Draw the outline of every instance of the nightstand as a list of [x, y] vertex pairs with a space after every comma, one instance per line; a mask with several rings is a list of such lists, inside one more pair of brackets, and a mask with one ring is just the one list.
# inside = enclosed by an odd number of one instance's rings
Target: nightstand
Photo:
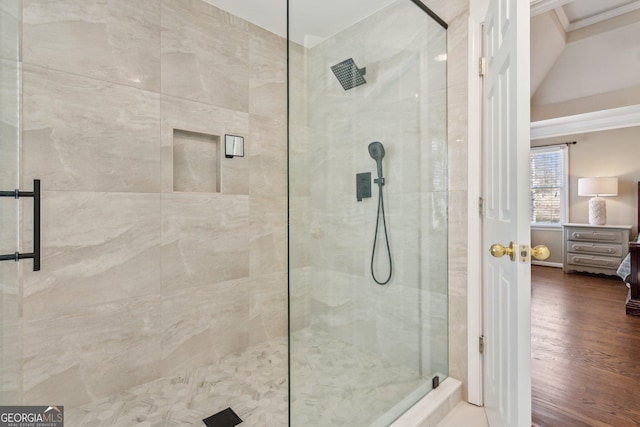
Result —
[[615, 275], [617, 267], [628, 252], [628, 247], [632, 225], [606, 225], [602, 226], [596, 225], [568, 223], [563, 225], [563, 271], [568, 272], [582, 272], [597, 273], [609, 275]]

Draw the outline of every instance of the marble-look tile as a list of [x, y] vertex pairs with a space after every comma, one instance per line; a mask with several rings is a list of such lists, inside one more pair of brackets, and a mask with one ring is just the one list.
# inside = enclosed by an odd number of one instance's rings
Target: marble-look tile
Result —
[[[394, 359], [383, 358], [379, 353], [361, 349], [357, 346], [337, 339], [333, 336], [314, 328], [308, 328], [292, 334], [290, 351], [291, 355], [291, 426], [359, 426], [380, 425], [380, 417], [395, 419], [405, 408], [395, 407], [399, 400], [413, 392], [417, 393], [424, 388], [429, 379], [422, 378], [419, 371], [396, 363]], [[415, 402], [403, 402], [407, 407]]]
[[251, 114], [250, 119], [250, 139], [244, 143], [249, 144], [250, 183], [250, 195], [287, 196], [287, 140], [286, 117], [263, 116]]
[[468, 365], [467, 362], [468, 355], [467, 334], [467, 295], [461, 296], [450, 296], [449, 301], [449, 375], [456, 379], [460, 378], [463, 383], [463, 396], [466, 396], [467, 392]]
[[421, 282], [424, 283], [424, 288], [430, 291], [446, 293], [448, 280], [447, 274], [448, 256], [448, 233], [449, 221], [448, 194], [444, 192], [423, 194], [421, 199], [420, 220], [420, 248], [422, 255], [420, 262], [421, 270]]
[[290, 117], [289, 122], [289, 136], [288, 151], [289, 155], [288, 170], [288, 181], [289, 195], [292, 197], [309, 197], [312, 176], [309, 172], [310, 168], [311, 151], [310, 146], [309, 127], [299, 125], [297, 119]]
[[123, 391], [112, 396], [75, 409], [65, 407], [65, 416], [68, 424], [81, 427], [129, 427], [133, 425], [174, 427], [201, 426], [203, 419], [227, 407], [233, 408], [243, 420], [243, 425], [259, 427], [268, 426], [284, 426], [288, 425], [287, 339], [283, 337], [250, 347], [241, 352], [225, 356], [217, 363], [196, 368], [191, 367], [177, 374], [165, 376], [157, 380]]
[[159, 137], [160, 96], [150, 92], [33, 66], [26, 65], [23, 72], [24, 102], [23, 108], [24, 144], [23, 149], [24, 179], [41, 178], [44, 190], [159, 192], [160, 147]]
[[289, 244], [289, 269], [291, 270], [309, 266], [310, 252], [310, 240], [314, 231], [310, 227], [309, 197], [293, 197], [289, 196], [289, 213], [288, 217], [289, 227], [288, 232]]
[[447, 33], [447, 82], [449, 87], [461, 84], [466, 83], [468, 79], [468, 17], [463, 14], [450, 23]]
[[249, 196], [226, 196], [214, 193], [164, 193], [162, 197], [162, 287], [163, 291], [203, 286], [249, 276]]
[[261, 275], [252, 275], [250, 281], [250, 306], [249, 341], [252, 346], [277, 337], [282, 337], [287, 335], [288, 316], [287, 304], [288, 306], [287, 291], [287, 274], [285, 270], [284, 272]]
[[307, 83], [305, 77], [306, 49], [299, 45], [290, 42], [288, 51], [289, 63], [288, 71], [289, 75], [288, 83], [289, 87], [289, 119], [288, 123], [289, 133], [288, 137], [289, 165], [289, 192], [291, 196], [308, 196], [310, 189], [310, 181], [311, 177], [309, 173], [310, 157], [310, 132], [307, 113], [309, 106], [307, 102]]
[[289, 306], [289, 334], [306, 327], [310, 326], [311, 306], [311, 284], [310, 280], [311, 274], [311, 267], [303, 267], [301, 268], [291, 268], [289, 271], [289, 298], [288, 302]]
[[[175, 191], [174, 182], [174, 138], [176, 131], [183, 131], [208, 135], [219, 140], [218, 151], [220, 169], [219, 173], [220, 181], [219, 186], [221, 194], [249, 194], [250, 179], [249, 174], [250, 156], [255, 148], [249, 133], [249, 114], [226, 109], [184, 99], [163, 95], [162, 100], [162, 192], [171, 192]], [[224, 158], [222, 142], [226, 133], [245, 137], [245, 157]]]
[[162, 93], [244, 112], [249, 112], [249, 35], [246, 24], [242, 25], [228, 13], [203, 4], [211, 14], [203, 13], [194, 7], [197, 2], [174, 0], [162, 0], [161, 72], [162, 80]]
[[467, 200], [468, 195], [466, 191], [451, 191], [449, 194], [449, 220], [448, 247], [449, 293], [452, 295], [466, 295], [466, 280], [467, 258], [468, 248], [467, 243], [468, 239], [467, 232], [467, 217], [468, 213]]
[[187, 371], [196, 367], [214, 364], [223, 356], [245, 349], [249, 344], [249, 311], [250, 299], [249, 294], [250, 286], [247, 278], [165, 291], [162, 295], [162, 366], [164, 375]]
[[[18, 168], [19, 140], [20, 136], [19, 131], [20, 94], [18, 74], [18, 63], [12, 60], [0, 59], [0, 137], [2, 142], [0, 145], [0, 184], [3, 190], [8, 190], [18, 188]], [[9, 208], [12, 204], [3, 203], [3, 209]], [[5, 214], [1, 216], [5, 219]], [[6, 230], [6, 226], [1, 229]], [[0, 218], [0, 222], [4, 221]], [[2, 245], [3, 248], [7, 246]]]
[[335, 196], [335, 203], [327, 204], [325, 209], [311, 205], [312, 215], [309, 232], [311, 236], [309, 252], [309, 263], [314, 266], [334, 271], [363, 277], [368, 274], [375, 224], [376, 205], [371, 203], [366, 206], [362, 204], [356, 204], [355, 197], [341, 197]]
[[[160, 292], [160, 195], [154, 194], [67, 192], [47, 191], [45, 182], [45, 190], [42, 194], [42, 271], [34, 272], [27, 268], [24, 272], [23, 308], [26, 317], [33, 319], [59, 313], [72, 313], [85, 307]], [[30, 214], [29, 210], [24, 213], [28, 226], [25, 230], [23, 247], [31, 245]]]
[[[16, 405], [21, 403], [21, 391], [22, 341], [22, 335], [20, 304], [20, 264], [13, 262], [1, 262], [0, 267], [0, 329], [2, 333], [2, 341], [5, 345], [0, 346], [0, 379], [0, 401], [5, 405]], [[16, 239], [15, 233], [7, 232], [8, 228], [3, 228], [3, 234], [13, 235], [13, 240], [10, 247], [3, 244], [3, 248], [11, 247], [13, 252]], [[16, 223], [14, 215], [14, 228]], [[10, 253], [8, 250], [2, 253]]]
[[287, 40], [259, 27], [251, 25], [250, 30], [250, 42], [249, 46], [250, 64], [250, 94], [249, 113], [258, 115], [273, 117], [285, 121], [287, 112]]
[[107, 2], [99, 0], [23, 0], [24, 7], [23, 46], [24, 62], [83, 76], [157, 92], [160, 88], [160, 0], [111, 0]]
[[220, 192], [220, 166], [222, 154], [220, 137], [211, 135], [174, 129], [173, 136], [173, 190], [179, 192]]
[[16, 62], [20, 61], [21, 56], [20, 43], [21, 28], [20, 24], [22, 8], [22, 0], [14, 0], [0, 2], [0, 27], [2, 34], [0, 38], [0, 59]]
[[24, 318], [24, 402], [62, 401], [67, 407], [73, 407], [155, 379], [159, 377], [160, 345], [160, 336], [157, 326], [160, 321], [160, 301], [158, 295], [138, 298], [130, 298], [104, 304], [83, 306], [66, 315], [35, 319], [29, 315]]
[[468, 187], [468, 124], [467, 101], [468, 98], [467, 83], [450, 87], [448, 91], [448, 102], [449, 108], [448, 121], [449, 135], [448, 152], [449, 164], [448, 185], [450, 191], [465, 191]]
[[276, 272], [282, 272], [287, 270], [287, 199], [283, 196], [278, 197], [262, 196], [250, 196], [249, 214], [250, 218], [250, 275], [259, 276]]

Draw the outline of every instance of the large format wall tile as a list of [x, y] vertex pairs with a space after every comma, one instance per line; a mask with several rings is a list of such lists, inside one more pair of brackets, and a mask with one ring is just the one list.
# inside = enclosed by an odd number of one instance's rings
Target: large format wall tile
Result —
[[[17, 162], [19, 151], [19, 110], [20, 94], [19, 83], [16, 77], [18, 73], [19, 63], [11, 60], [0, 59], [0, 141], [3, 141], [0, 145], [0, 185], [2, 185], [2, 190], [7, 190], [15, 188], [18, 183], [18, 166]], [[3, 227], [2, 230], [7, 229]]]
[[[70, 408], [170, 373], [218, 363], [222, 356], [270, 338], [286, 334], [287, 308], [286, 41], [200, 0], [25, 0], [24, 139], [24, 182], [41, 177], [43, 190], [42, 271], [25, 271], [23, 304], [25, 320], [24, 402], [38, 402], [61, 398]], [[203, 188], [174, 188], [174, 130], [210, 135], [203, 139], [217, 146], [220, 168], [219, 194]], [[223, 158], [224, 134], [245, 136], [245, 158]], [[25, 208], [23, 246], [31, 246], [29, 204]]]
[[21, 56], [20, 47], [20, 25], [21, 7], [22, 5], [20, 0], [0, 2], [0, 28], [2, 32], [2, 37], [0, 37], [0, 59], [9, 60], [15, 62], [19, 61]]
[[269, 273], [287, 271], [287, 201], [286, 197], [272, 197], [266, 196], [250, 196], [250, 275], [261, 276]]
[[61, 401], [70, 408], [156, 378], [159, 374], [160, 348], [160, 336], [158, 326], [160, 322], [160, 301], [158, 296], [148, 296], [140, 298], [130, 298], [111, 303], [83, 306], [65, 316], [36, 319], [27, 316], [24, 323], [24, 403]]
[[[220, 193], [225, 194], [249, 194], [250, 177], [249, 172], [249, 159], [251, 154], [256, 148], [256, 143], [250, 138], [249, 127], [249, 114], [218, 107], [199, 102], [163, 95], [162, 100], [162, 192], [174, 192], [174, 129], [218, 137], [220, 142], [217, 148], [220, 159]], [[240, 135], [245, 137], [245, 157], [236, 157], [229, 159], [224, 157], [224, 134]]]
[[24, 62], [75, 74], [158, 92], [160, 87], [160, 0], [24, 0], [24, 32], [23, 40]]
[[245, 141], [245, 145], [250, 142], [249, 160], [250, 164], [250, 195], [287, 196], [287, 147], [286, 118], [278, 118], [271, 116], [250, 115], [250, 137], [249, 142]]
[[285, 61], [274, 60], [274, 58], [286, 58], [287, 40], [256, 26], [251, 26], [249, 50], [250, 60], [250, 113], [278, 118], [285, 121], [287, 112], [287, 65]]
[[[306, 51], [305, 62], [293, 51], [290, 61], [306, 72], [306, 88], [298, 82], [300, 90], [292, 92], [291, 141], [293, 165], [290, 169], [290, 184], [297, 194], [305, 194], [307, 184], [310, 201], [305, 205], [294, 199], [296, 211], [308, 207], [308, 224], [299, 219], [291, 222], [300, 235], [291, 238], [292, 244], [307, 243], [312, 293], [308, 304], [298, 295], [297, 300], [311, 311], [308, 321], [312, 326], [416, 369], [421, 361], [426, 374], [447, 364], [446, 296], [446, 280], [447, 230], [447, 155], [446, 64], [435, 59], [446, 52], [445, 32], [425, 14], [416, 13], [415, 6], [396, 4]], [[383, 189], [394, 269], [391, 281], [386, 287], [373, 283], [370, 271], [371, 250], [376, 222], [377, 188], [373, 186], [371, 199], [356, 202], [354, 175], [360, 172], [376, 172], [376, 165], [367, 152], [367, 145], [373, 141], [383, 142], [386, 152], [383, 165], [386, 181]], [[367, 67], [367, 84], [347, 91], [342, 90], [328, 67], [351, 56], [359, 67]], [[381, 234], [378, 241], [379, 263], [375, 263], [377, 275], [382, 277], [387, 270], [384, 240]], [[424, 305], [426, 293], [436, 294], [440, 302], [437, 308]], [[299, 295], [305, 290], [295, 275], [291, 280], [291, 287]], [[437, 340], [435, 349], [420, 342], [420, 337]], [[293, 309], [297, 323], [304, 324], [305, 320], [298, 309]], [[428, 329], [428, 323], [437, 321], [438, 331]], [[303, 266], [302, 259], [294, 258], [297, 267]], [[311, 175], [308, 183], [297, 177]]]
[[175, 193], [162, 195], [162, 290], [166, 290], [209, 285], [233, 279], [247, 277], [249, 273], [249, 196], [226, 196], [218, 194]]
[[217, 363], [222, 356], [242, 350], [249, 345], [249, 280], [244, 278], [183, 289], [172, 290], [163, 293], [162, 302], [162, 352], [163, 374], [193, 370], [196, 367]]
[[41, 178], [44, 190], [118, 191], [137, 192], [158, 192], [160, 188], [159, 182], [160, 164], [159, 118], [160, 98], [158, 94], [28, 65], [24, 69], [24, 140], [23, 155], [24, 179]]
[[[66, 192], [43, 191], [42, 199], [42, 271], [33, 272], [26, 268], [24, 274], [24, 314], [31, 319], [53, 314], [69, 313], [87, 306], [156, 293], [160, 291], [160, 195], [155, 194]], [[23, 247], [31, 247], [31, 231], [24, 232]]]
[[198, 10], [192, 5], [196, 2], [169, 0], [162, 0], [162, 41], [161, 45], [162, 77], [162, 93], [240, 111], [248, 112], [249, 106], [249, 37], [246, 21], [239, 20], [226, 12], [212, 7], [207, 8], [208, 14], [200, 11], [206, 5], [200, 5]]
[[250, 312], [249, 335], [250, 345], [254, 345], [275, 337], [283, 336], [287, 335], [288, 316], [287, 303], [287, 273], [284, 271], [276, 273], [252, 276], [250, 282]]

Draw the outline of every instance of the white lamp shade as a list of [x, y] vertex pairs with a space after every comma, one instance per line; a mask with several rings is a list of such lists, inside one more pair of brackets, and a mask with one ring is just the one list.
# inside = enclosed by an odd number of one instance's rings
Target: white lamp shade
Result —
[[597, 177], [595, 178], [580, 178], [578, 181], [578, 195], [581, 196], [618, 196], [618, 177]]

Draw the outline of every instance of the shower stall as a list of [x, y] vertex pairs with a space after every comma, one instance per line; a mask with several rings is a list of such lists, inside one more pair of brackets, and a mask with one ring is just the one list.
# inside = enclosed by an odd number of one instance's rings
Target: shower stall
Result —
[[448, 376], [447, 169], [447, 25], [419, 0], [383, 0], [362, 2], [288, 2], [289, 143], [289, 343], [290, 425], [295, 426], [382, 426], [389, 425]]
[[447, 178], [447, 26], [418, 0], [289, 1], [288, 39], [216, 6], [217, 0], [0, 0], [0, 405], [60, 405], [69, 426], [202, 425], [202, 419], [230, 408], [249, 426], [384, 426], [389, 424], [448, 377]]

